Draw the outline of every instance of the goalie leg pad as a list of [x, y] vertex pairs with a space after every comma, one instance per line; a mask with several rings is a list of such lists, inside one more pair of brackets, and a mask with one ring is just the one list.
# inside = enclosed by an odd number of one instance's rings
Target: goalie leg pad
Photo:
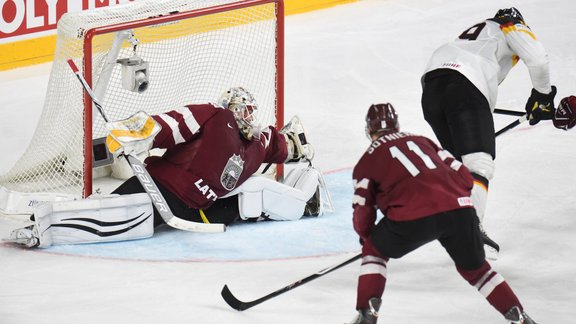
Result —
[[296, 220], [301, 218], [304, 214], [306, 204], [315, 193], [319, 184], [319, 170], [310, 167], [290, 171], [286, 178], [285, 183], [280, 183], [264, 177], [254, 176], [250, 178], [241, 186], [241, 190], [239, 194], [239, 208], [241, 219], [255, 218], [260, 217], [263, 213], [269, 218], [275, 220]]
[[51, 245], [124, 241], [151, 237], [154, 231], [153, 222], [153, 208], [150, 199], [146, 193], [121, 195], [51, 203], [38, 205], [34, 210], [35, 224], [35, 230], [38, 236], [39, 243], [38, 247], [47, 247]]

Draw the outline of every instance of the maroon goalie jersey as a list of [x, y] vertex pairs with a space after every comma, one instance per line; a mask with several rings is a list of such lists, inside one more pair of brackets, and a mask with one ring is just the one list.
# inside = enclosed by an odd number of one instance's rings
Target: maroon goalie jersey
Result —
[[207, 208], [218, 198], [223, 196], [241, 184], [258, 170], [262, 163], [282, 163], [286, 160], [288, 152], [284, 136], [280, 134], [271, 126], [263, 129], [259, 140], [249, 141], [242, 136], [231, 111], [212, 104], [188, 105], [166, 113], [152, 116], [163, 128], [155, 138], [153, 148], [168, 149], [162, 157], [153, 156], [146, 159], [147, 169], [151, 176], [192, 208]]
[[355, 231], [362, 237], [366, 238], [375, 224], [377, 208], [389, 219], [395, 221], [408, 221], [422, 218], [441, 212], [462, 208], [470, 208], [472, 204], [470, 196], [473, 185], [473, 179], [466, 167], [452, 157], [448, 152], [443, 150], [428, 138], [401, 132], [394, 132], [385, 134], [373, 142], [358, 162], [353, 171], [354, 194], [353, 199], [353, 219]]

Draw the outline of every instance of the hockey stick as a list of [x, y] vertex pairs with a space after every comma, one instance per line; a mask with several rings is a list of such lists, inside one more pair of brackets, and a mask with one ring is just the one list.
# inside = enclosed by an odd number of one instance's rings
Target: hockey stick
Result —
[[494, 111], [494, 113], [505, 115], [516, 116], [522, 116], [526, 114], [525, 112], [516, 111], [512, 110], [503, 109], [495, 108]]
[[221, 295], [228, 305], [237, 310], [242, 311], [250, 308], [279, 295], [291, 290], [313, 280], [340, 268], [361, 258], [363, 254], [358, 254], [353, 257], [339, 264], [321, 270], [307, 277], [302, 279], [255, 300], [247, 302], [240, 301], [232, 294], [227, 285], [224, 286], [221, 292]]
[[[169, 226], [183, 230], [197, 232], [225, 232], [225, 224], [209, 224], [189, 221], [179, 218], [172, 213], [164, 197], [140, 160], [129, 154], [120, 153], [126, 158], [129, 165], [145, 190], [162, 218]], [[69, 58], [68, 64], [77, 77], [86, 92], [89, 96], [104, 120], [110, 122], [104, 111], [102, 106], [90, 87], [80, 72], [73, 60]]]
[[495, 133], [495, 137], [496, 137], [509, 130], [515, 127], [528, 120], [527, 114], [523, 114], [522, 116], [508, 125], [504, 127]]

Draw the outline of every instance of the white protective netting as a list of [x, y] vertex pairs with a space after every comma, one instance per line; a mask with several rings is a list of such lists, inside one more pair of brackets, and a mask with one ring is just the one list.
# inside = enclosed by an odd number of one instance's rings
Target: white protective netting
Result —
[[[110, 120], [123, 119], [140, 110], [153, 114], [168, 111], [187, 104], [213, 102], [227, 89], [234, 86], [242, 86], [250, 90], [259, 104], [258, 118], [263, 125], [276, 124], [277, 98], [277, 36], [277, 1], [184, 0], [139, 0], [133, 3], [64, 15], [58, 23], [57, 46], [42, 114], [30, 145], [25, 153], [9, 172], [0, 177], [0, 210], [17, 214], [22, 204], [32, 205], [38, 200], [48, 200], [60, 197], [81, 197], [84, 189], [84, 164], [92, 161], [84, 161], [84, 117], [83, 88], [65, 61], [71, 57], [82, 71], [84, 37], [89, 29], [143, 20], [147, 18], [194, 11], [199, 9], [246, 2], [247, 7], [154, 25], [127, 29], [133, 32], [138, 44], [135, 48], [128, 39], [123, 42], [116, 59], [131, 58], [134, 54], [148, 62], [149, 87], [143, 94], [123, 89], [120, 64], [105, 64], [116, 33], [97, 35], [92, 42], [92, 85]], [[94, 139], [105, 136], [104, 121], [94, 109], [92, 133]], [[105, 76], [105, 67], [110, 67], [110, 77]], [[19, 192], [25, 196], [24, 203], [18, 196]]]

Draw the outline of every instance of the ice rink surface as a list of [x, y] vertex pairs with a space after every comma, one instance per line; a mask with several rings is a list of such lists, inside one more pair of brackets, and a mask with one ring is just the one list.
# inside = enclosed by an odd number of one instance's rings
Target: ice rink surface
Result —
[[[353, 318], [359, 262], [354, 263], [242, 313], [229, 308], [220, 297], [221, 286], [228, 284], [235, 295], [244, 300], [252, 300], [353, 256], [359, 248], [351, 226], [351, 168], [369, 144], [364, 134], [364, 114], [371, 103], [391, 101], [399, 113], [401, 129], [435, 138], [423, 118], [420, 106], [420, 76], [433, 49], [504, 7], [516, 6], [550, 53], [552, 83], [558, 87], [557, 103], [564, 97], [576, 93], [576, 2], [569, 0], [535, 1], [367, 0], [310, 13], [286, 17], [286, 118], [299, 114], [317, 153], [315, 163], [323, 170], [336, 202], [336, 213], [292, 223], [273, 223], [233, 226], [225, 234], [199, 235], [163, 229], [150, 240], [111, 244], [59, 247], [40, 251], [23, 250], [0, 243], [0, 324], [55, 323], [302, 323], [343, 323]], [[496, 178], [491, 182], [485, 228], [503, 249], [498, 260], [490, 262], [507, 280], [537, 323], [571, 323], [575, 321], [576, 281], [576, 185], [576, 129], [566, 132], [555, 129], [549, 121], [534, 126], [522, 125], [497, 138]], [[399, 260], [390, 261], [380, 323], [406, 324], [465, 323], [506, 323], [490, 305], [458, 275], [451, 261], [438, 243], [432, 243]], [[6, 172], [26, 149], [41, 113], [51, 64], [0, 72], [0, 173]], [[520, 62], [500, 87], [497, 107], [522, 111], [531, 87], [526, 67]], [[24, 224], [12, 218], [0, 217], [0, 239]], [[495, 116], [497, 130], [513, 121], [515, 117]]]

